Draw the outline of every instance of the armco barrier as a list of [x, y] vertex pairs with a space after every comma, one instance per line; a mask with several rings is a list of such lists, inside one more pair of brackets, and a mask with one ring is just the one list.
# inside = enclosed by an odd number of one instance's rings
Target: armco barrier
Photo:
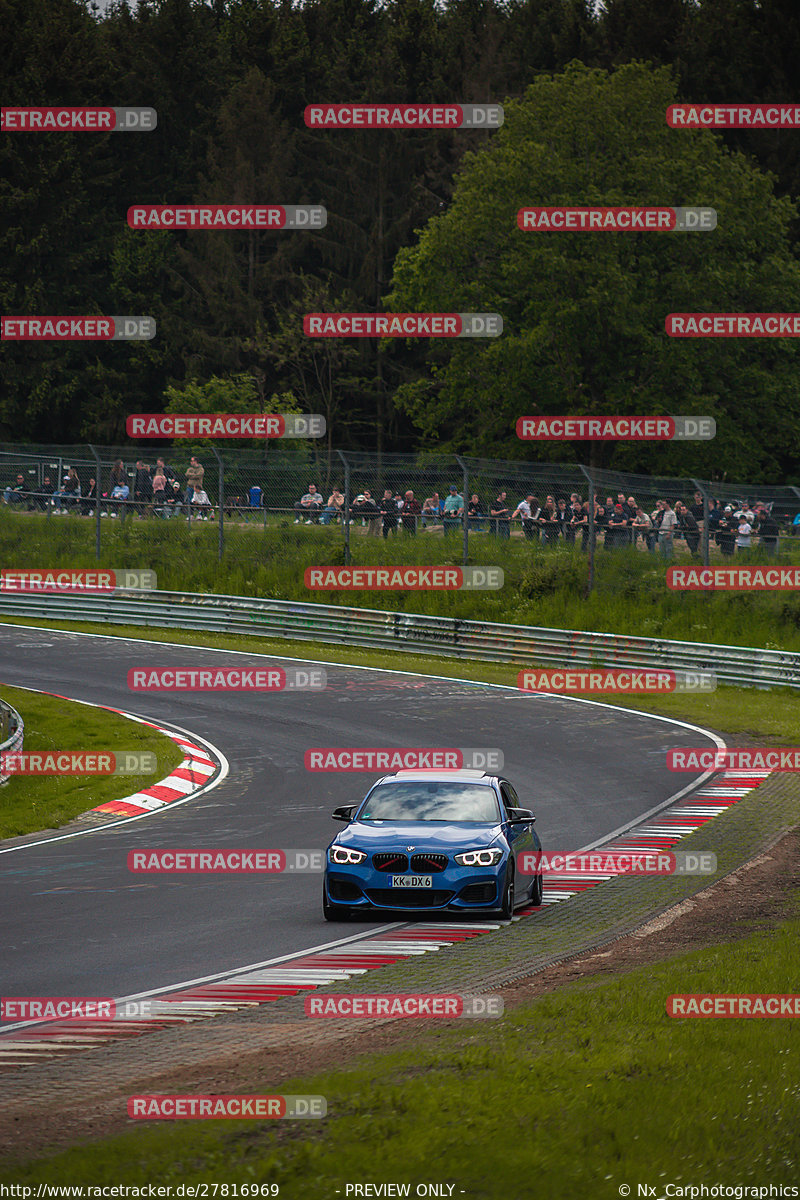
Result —
[[[23, 747], [24, 735], [24, 722], [19, 713], [10, 705], [0, 699], [0, 738], [8, 730], [10, 734], [6, 739], [0, 742], [0, 762], [4, 753], [11, 753], [21, 751]], [[9, 777], [0, 773], [0, 785], [6, 783]]]
[[714, 671], [720, 683], [755, 687], [800, 686], [800, 653], [616, 635], [501, 624], [311, 603], [151, 591], [126, 591], [111, 597], [0, 595], [0, 620], [3, 614], [55, 620], [110, 623], [316, 641], [486, 661], [519, 663], [526, 666], [651, 667]]

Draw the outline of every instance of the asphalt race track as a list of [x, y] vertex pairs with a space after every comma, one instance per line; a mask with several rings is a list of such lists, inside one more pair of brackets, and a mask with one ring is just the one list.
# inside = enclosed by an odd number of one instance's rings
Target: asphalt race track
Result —
[[334, 806], [359, 800], [375, 774], [311, 774], [304, 768], [304, 752], [311, 747], [499, 747], [522, 803], [534, 808], [542, 844], [549, 850], [573, 850], [597, 841], [692, 783], [692, 776], [668, 772], [665, 762], [667, 748], [709, 744], [699, 731], [630, 712], [466, 682], [327, 665], [328, 689], [313, 693], [133, 693], [126, 687], [129, 667], [281, 666], [281, 659], [0, 625], [0, 677], [5, 684], [37, 688], [107, 705], [180, 726], [209, 740], [230, 760], [230, 775], [215, 789], [187, 803], [111, 829], [0, 854], [0, 993], [13, 996], [125, 996], [216, 974], [368, 931], [393, 919], [330, 926], [322, 918], [320, 875], [132, 875], [125, 864], [128, 850], [146, 848], [323, 848], [340, 827], [328, 815]]

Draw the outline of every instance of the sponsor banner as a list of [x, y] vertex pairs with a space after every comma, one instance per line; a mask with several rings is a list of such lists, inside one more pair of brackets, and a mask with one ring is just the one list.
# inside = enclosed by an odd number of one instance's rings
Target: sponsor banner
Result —
[[724, 749], [692, 748], [674, 749], [667, 752], [667, 766], [669, 770], [678, 772], [685, 771], [733, 770], [740, 771], [800, 771], [800, 747], [728, 747]]
[[236, 667], [232, 668], [198, 669], [181, 669], [131, 668], [127, 674], [128, 688], [133, 691], [278, 691], [323, 690], [327, 684], [327, 673], [323, 668], [297, 669]]
[[129, 1118], [144, 1120], [215, 1119], [277, 1119], [324, 1118], [327, 1113], [326, 1097], [311, 1095], [258, 1095], [248, 1094], [202, 1095], [144, 1094], [130, 1097], [126, 1105]]
[[320, 772], [388, 772], [402, 770], [451, 770], [466, 769], [496, 771], [503, 770], [504, 756], [502, 750], [495, 748], [463, 748], [459, 749], [431, 748], [385, 748], [329, 747], [308, 749], [304, 754], [304, 763], [306, 770]]
[[800, 337], [800, 313], [669, 313], [665, 319], [665, 331], [671, 337], [710, 337], [714, 338], [781, 337]]
[[717, 872], [717, 859], [715, 854], [705, 851], [627, 851], [603, 848], [587, 852], [521, 852], [516, 855], [517, 870], [524, 875], [534, 874], [585, 877], [628, 875], [709, 875]]
[[305, 125], [311, 128], [347, 128], [416, 129], [431, 130], [476, 128], [481, 129], [499, 128], [504, 123], [504, 110], [500, 104], [469, 104], [435, 103], [399, 104], [384, 102], [376, 103], [315, 104], [306, 106], [304, 113]]
[[497, 313], [312, 313], [304, 315], [304, 333], [310, 337], [342, 337], [363, 338], [386, 337], [411, 338], [437, 337], [448, 338], [483, 337], [497, 337], [503, 333], [503, 317]]
[[686, 590], [710, 591], [725, 590], [783, 590], [792, 591], [800, 588], [800, 566], [773, 567], [743, 566], [734, 567], [712, 566], [708, 567], [669, 567], [665, 575], [668, 589], [681, 591]]
[[248, 874], [321, 873], [325, 868], [325, 855], [322, 849], [269, 849], [217, 848], [205, 849], [194, 848], [169, 850], [159, 849], [145, 849], [128, 852], [127, 869], [134, 873], [218, 874], [243, 873]]
[[26, 316], [3, 316], [0, 325], [0, 340], [31, 341], [77, 341], [152, 340], [156, 335], [156, 320], [147, 316]]
[[325, 416], [308, 414], [263, 414], [241, 413], [185, 414], [139, 414], [129, 415], [126, 419], [126, 431], [129, 437], [165, 439], [182, 438], [320, 438], [326, 433]]
[[517, 227], [524, 231], [636, 232], [643, 231], [663, 232], [674, 231], [710, 231], [717, 227], [716, 209], [700, 207], [582, 207], [548, 206], [519, 208], [517, 216]]
[[0, 592], [64, 594], [69, 593], [92, 594], [112, 594], [120, 590], [155, 590], [157, 586], [156, 573], [150, 570], [127, 570], [123, 571], [66, 569], [62, 570], [36, 570], [0, 568]]
[[0, 1020], [11, 1021], [43, 1019], [58, 1020], [104, 1021], [114, 1019], [116, 1011], [116, 1004], [113, 998], [83, 997], [13, 997], [5, 996], [0, 999]]
[[93, 775], [112, 775], [135, 776], [153, 774], [157, 771], [157, 758], [154, 752], [70, 751], [25, 751], [0, 753], [0, 775], [88, 776]]
[[710, 440], [716, 436], [716, 421], [706, 416], [657, 416], [649, 417], [627, 416], [594, 417], [584, 416], [537, 416], [517, 418], [516, 433], [521, 440], [588, 441], [621, 440]]
[[800, 128], [800, 105], [793, 103], [756, 103], [698, 104], [671, 104], [666, 111], [666, 123], [673, 128]]
[[157, 126], [157, 111], [150, 107], [4, 107], [0, 109], [0, 129], [4, 132], [24, 132], [77, 131], [104, 132], [121, 131], [153, 131]]
[[462, 1017], [483, 1018], [503, 1016], [504, 1002], [500, 996], [492, 995], [428, 994], [327, 994], [304, 997], [305, 1016], [315, 1018], [457, 1018]]
[[322, 206], [310, 205], [192, 204], [188, 205], [131, 205], [127, 213], [127, 225], [134, 229], [173, 229], [226, 230], [257, 229], [272, 230], [323, 229], [327, 224], [327, 210]]
[[310, 590], [365, 590], [369, 591], [438, 590], [497, 590], [503, 587], [504, 573], [500, 567], [439, 567], [390, 566], [386, 567], [308, 567], [304, 573], [305, 587]]
[[666, 1010], [669, 1017], [716, 1017], [729, 1018], [738, 1017], [751, 1018], [784, 1017], [800, 1017], [800, 994], [674, 994], [667, 997]]
[[712, 692], [716, 690], [717, 682], [715, 672], [678, 670], [651, 667], [653, 668], [569, 668], [547, 669], [531, 668], [518, 672], [518, 687], [525, 691], [564, 694], [591, 693], [639, 693]]

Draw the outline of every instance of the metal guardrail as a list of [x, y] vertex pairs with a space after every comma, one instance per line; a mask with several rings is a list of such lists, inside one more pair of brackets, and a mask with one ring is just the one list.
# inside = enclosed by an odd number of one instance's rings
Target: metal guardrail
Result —
[[[18, 712], [10, 705], [0, 699], [0, 737], [6, 737], [0, 744], [0, 763], [3, 753], [11, 753], [20, 751], [23, 747], [24, 735], [24, 721]], [[0, 773], [0, 786], [6, 783], [10, 777]]]
[[341, 606], [206, 594], [191, 594], [151, 591], [125, 591], [112, 597], [0, 595], [0, 613], [36, 618], [121, 624], [307, 640], [486, 661], [518, 663], [528, 666], [554, 666], [663, 668], [714, 671], [719, 682], [750, 687], [800, 686], [800, 653], [607, 634], [492, 623]]

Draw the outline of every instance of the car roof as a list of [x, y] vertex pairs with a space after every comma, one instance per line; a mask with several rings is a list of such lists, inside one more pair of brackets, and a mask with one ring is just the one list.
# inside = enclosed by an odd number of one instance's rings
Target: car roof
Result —
[[491, 784], [496, 777], [491, 775], [484, 771], [475, 769], [403, 769], [382, 778], [378, 783], [384, 783], [396, 780], [416, 782], [441, 782], [448, 781], [482, 783]]

